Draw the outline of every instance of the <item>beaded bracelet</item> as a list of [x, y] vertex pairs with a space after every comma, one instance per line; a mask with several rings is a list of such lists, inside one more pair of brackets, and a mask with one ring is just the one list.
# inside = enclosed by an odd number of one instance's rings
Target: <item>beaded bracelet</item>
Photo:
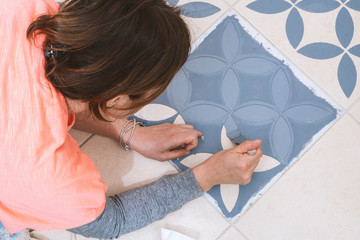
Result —
[[[121, 148], [122, 146], [124, 150], [127, 151], [131, 150], [130, 146], [130, 142], [134, 134], [135, 129], [136, 125], [142, 126], [144, 124], [141, 122], [136, 122], [136, 121], [135, 117], [134, 119], [130, 120], [124, 125], [120, 135], [120, 142]], [[124, 142], [124, 138], [125, 134], [131, 129], [132, 130], [130, 135], [126, 143]], [[127, 128], [127, 127], [132, 121], [132, 125]]]

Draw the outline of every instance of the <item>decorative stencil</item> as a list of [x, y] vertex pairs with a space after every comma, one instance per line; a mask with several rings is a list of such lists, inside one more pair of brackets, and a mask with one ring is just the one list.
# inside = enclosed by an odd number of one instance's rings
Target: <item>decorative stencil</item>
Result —
[[337, 46], [333, 44], [325, 42], [317, 42], [306, 45], [299, 49], [298, 53], [310, 58], [324, 60], [333, 58], [343, 54], [342, 58], [339, 63], [338, 70], [338, 80], [344, 94], [349, 98], [352, 94], [355, 88], [357, 80], [357, 71], [354, 62], [352, 58], [356, 57], [360, 57], [360, 44], [349, 47], [354, 35], [354, 22], [349, 10], [360, 11], [360, 0], [341, 0], [341, 2], [334, 0], [292, 0], [292, 4], [284, 0], [257, 0], [247, 5], [248, 8], [260, 13], [267, 14], [276, 14], [291, 9], [286, 22], [286, 34], [291, 45], [296, 49], [302, 40], [304, 33], [304, 22], [298, 9], [314, 14], [320, 14], [329, 12], [341, 8], [335, 21], [335, 25], [336, 34], [341, 46]]
[[176, 6], [180, 8], [181, 10], [181, 14], [187, 17], [192, 18], [202, 18], [210, 16], [220, 11], [220, 8], [217, 7], [209, 3], [205, 2], [196, 1], [183, 4], [184, 5], [177, 6], [179, 0], [169, 0], [167, 1], [169, 5], [174, 7]]
[[[199, 146], [189, 155], [171, 162], [181, 171], [185, 170], [195, 160], [194, 156], [201, 156], [205, 159], [215, 153], [224, 149], [230, 139], [240, 144], [245, 139], [259, 139], [263, 140], [262, 149], [265, 155], [261, 162], [267, 162], [272, 164], [261, 164], [249, 184], [244, 186], [232, 185], [215, 186], [207, 194], [208, 199], [215, 204], [224, 215], [230, 220], [235, 218], [243, 212], [265, 191], [269, 184], [279, 177], [300, 155], [314, 143], [317, 139], [336, 119], [343, 112], [326, 101], [328, 97], [314, 86], [311, 81], [277, 51], [243, 19], [231, 10], [227, 15], [216, 24], [209, 32], [195, 43], [192, 52], [184, 66], [175, 77], [169, 87], [153, 104], [155, 108], [159, 107], [170, 114], [157, 121], [147, 119], [146, 114], [138, 114], [137, 119], [145, 121], [149, 125], [177, 121], [182, 118], [186, 123], [191, 124], [197, 129], [203, 132], [205, 138], [199, 142]], [[230, 199], [222, 199], [230, 193]]]

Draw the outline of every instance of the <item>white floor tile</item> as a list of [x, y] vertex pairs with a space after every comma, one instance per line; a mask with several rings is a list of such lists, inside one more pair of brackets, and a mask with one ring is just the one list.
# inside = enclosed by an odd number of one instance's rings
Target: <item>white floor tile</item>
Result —
[[107, 183], [109, 188], [106, 195], [113, 195], [154, 181], [158, 179], [163, 175], [177, 173], [177, 170], [168, 162], [160, 162], [146, 158], [134, 151], [125, 152], [120, 146], [119, 143], [111, 139], [99, 136], [93, 136], [87, 143], [82, 146], [81, 150], [89, 156], [94, 162], [101, 175], [102, 179]]
[[236, 224], [237, 228], [248, 238], [253, 240], [262, 239], [290, 239], [294, 240], [299, 239], [357, 239], [360, 235], [360, 207], [358, 203], [360, 198], [360, 177], [359, 173], [360, 165], [359, 159], [360, 151], [360, 126], [350, 116], [346, 115], [321, 139], [263, 196]]

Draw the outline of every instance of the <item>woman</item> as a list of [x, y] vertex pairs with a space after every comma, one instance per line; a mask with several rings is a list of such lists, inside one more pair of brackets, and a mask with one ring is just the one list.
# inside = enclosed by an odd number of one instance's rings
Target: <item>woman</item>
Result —
[[[166, 124], [150, 127], [141, 127], [135, 122], [126, 119], [146, 104], [151, 102], [163, 92], [187, 58], [190, 46], [189, 32], [177, 9], [170, 7], [162, 0], [67, 0], [60, 7], [52, 0], [0, 0], [0, 30], [2, 55], [0, 61], [1, 104], [3, 108], [0, 123], [1, 144], [0, 149], [0, 169], [2, 169], [0, 201], [0, 221], [9, 232], [14, 233], [25, 228], [40, 230], [65, 229], [93, 238], [114, 238], [147, 225], [178, 209], [184, 204], [200, 196], [216, 184], [225, 183], [247, 184], [262, 154], [260, 147], [261, 141], [248, 141], [233, 149], [217, 153], [202, 164], [179, 174], [166, 176], [149, 185], [110, 197], [105, 197], [106, 186], [92, 162], [79, 148], [67, 131], [72, 127], [116, 139], [126, 150], [130, 148], [150, 158], [163, 161], [184, 156], [197, 146], [197, 140], [202, 134], [191, 126]], [[249, 156], [246, 152], [252, 149], [258, 150], [255, 156]]]

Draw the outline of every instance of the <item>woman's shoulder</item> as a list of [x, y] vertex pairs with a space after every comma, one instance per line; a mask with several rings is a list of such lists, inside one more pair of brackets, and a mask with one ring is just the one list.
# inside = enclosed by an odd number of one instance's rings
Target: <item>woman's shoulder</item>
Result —
[[[12, 1], [6, 0], [0, 0], [0, 4], [1, 8], [0, 9], [7, 10], [3, 12], [6, 12], [11, 13], [12, 10], [16, 10], [20, 11], [24, 10], [24, 12], [32, 12], [30, 11], [36, 9], [40, 10], [45, 8], [50, 9], [59, 5], [58, 4], [55, 0], [10, 0]], [[25, 8], [23, 7], [27, 7], [27, 9]]]

